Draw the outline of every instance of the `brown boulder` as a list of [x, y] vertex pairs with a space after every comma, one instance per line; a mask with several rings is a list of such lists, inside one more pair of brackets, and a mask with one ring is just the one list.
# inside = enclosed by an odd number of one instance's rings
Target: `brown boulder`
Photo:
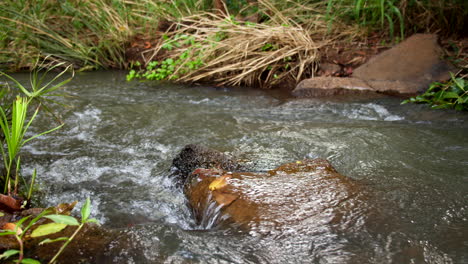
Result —
[[369, 84], [373, 89], [380, 92], [384, 92], [408, 94], [413, 94], [426, 90], [430, 83], [437, 81], [444, 81], [450, 78], [449, 71], [455, 71], [454, 67], [441, 59], [443, 53], [441, 48], [437, 42], [437, 36], [433, 34], [415, 34], [394, 47], [372, 58], [368, 62], [354, 70], [352, 76], [363, 80]]
[[[131, 255], [137, 255], [141, 254], [141, 246], [137, 243], [131, 241], [129, 234], [115, 230], [108, 229], [94, 224], [85, 224], [81, 230], [64, 250], [55, 263], [109, 263], [113, 262], [113, 257], [120, 252], [127, 252]], [[62, 237], [72, 237], [78, 226], [69, 226], [58, 232], [53, 234], [32, 238], [31, 232], [43, 224], [51, 223], [51, 220], [44, 217], [40, 219], [26, 231], [25, 227], [29, 225], [30, 221], [38, 216], [46, 209], [43, 208], [33, 208], [12, 214], [0, 211], [0, 228], [7, 230], [6, 225], [14, 223], [25, 217], [29, 217], [22, 225], [22, 229], [26, 232], [23, 238], [24, 251], [26, 257], [31, 258], [45, 262], [51, 260], [61, 247], [63, 242], [40, 244], [45, 238], [54, 239]], [[0, 238], [0, 252], [10, 249], [19, 249], [19, 244], [13, 235], [2, 235]], [[69, 204], [61, 204], [56, 207], [47, 208], [51, 214], [60, 214], [69, 215], [76, 202]]]
[[234, 158], [215, 150], [202, 146], [194, 144], [190, 144], [185, 146], [177, 156], [173, 159], [171, 167], [171, 177], [175, 179], [177, 183], [177, 185], [182, 186], [191, 181], [191, 173], [197, 168], [219, 168], [227, 170], [239, 170], [241, 167]]
[[440, 81], [444, 81], [450, 78], [450, 72], [455, 72], [456, 68], [440, 58], [443, 56], [442, 48], [437, 44], [437, 35], [427, 34], [415, 34], [399, 44], [392, 48], [383, 52], [372, 58], [368, 62], [354, 70], [351, 78], [323, 77], [317, 77], [301, 81], [292, 92], [293, 96], [300, 97], [326, 97], [339, 95], [379, 93], [393, 94], [414, 95], [427, 89], [432, 82]]
[[301, 81], [297, 86], [292, 92], [292, 95], [296, 97], [327, 97], [339, 95], [352, 94], [361, 94], [365, 93], [374, 92], [371, 87], [361, 80], [357, 78], [324, 77], [316, 77]]
[[266, 173], [235, 173], [217, 169], [197, 169], [192, 173], [198, 178], [185, 191], [191, 208], [198, 224], [205, 228], [211, 228], [220, 224], [234, 224], [248, 230], [254, 229], [261, 233], [264, 226], [266, 231], [273, 227], [280, 230], [284, 227], [301, 229], [305, 227], [304, 222], [311, 222], [319, 224], [325, 221], [337, 221], [345, 215], [352, 213], [355, 207], [362, 204], [356, 201], [360, 199], [362, 194], [359, 185], [352, 180], [338, 173], [327, 160], [320, 159], [305, 159], [305, 160], [288, 163]]

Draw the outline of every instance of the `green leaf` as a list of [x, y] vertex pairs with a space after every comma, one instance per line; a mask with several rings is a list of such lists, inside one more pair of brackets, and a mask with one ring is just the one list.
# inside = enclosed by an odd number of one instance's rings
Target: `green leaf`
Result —
[[40, 242], [39, 245], [47, 244], [48, 243], [52, 243], [60, 241], [68, 240], [70, 238], [66, 237], [59, 237], [61, 238], [51, 239], [48, 238]]
[[26, 217], [25, 217], [21, 219], [17, 222], [16, 223], [17, 226], [21, 227], [24, 222], [32, 216], [28, 216]]
[[9, 231], [0, 231], [0, 236], [11, 235], [15, 235], [16, 233], [17, 232], [13, 231], [7, 230]]
[[94, 223], [98, 225], [100, 225], [99, 221], [96, 219], [93, 218], [91, 219], [86, 220], [86, 223]]
[[49, 211], [51, 210], [47, 209], [45, 210], [38, 215], [32, 220], [29, 223], [25, 229], [25, 231], [27, 230], [38, 221], [45, 215], [51, 212]]
[[86, 201], [81, 210], [82, 222], [85, 222], [88, 218], [90, 214], [90, 199], [91, 198], [87, 197]]
[[442, 96], [443, 99], [452, 98], [457, 98], [460, 96], [457, 93], [453, 92], [445, 92]]
[[0, 255], [0, 259], [5, 259], [9, 258], [9, 257], [19, 253], [20, 252], [19, 250], [11, 249], [12, 250], [7, 250]]
[[59, 223], [68, 225], [75, 226], [79, 225], [79, 223], [74, 217], [65, 215], [55, 214], [53, 215], [48, 215], [44, 217], [47, 218], [55, 222], [55, 223]]
[[56, 233], [62, 230], [67, 226], [66, 224], [58, 223], [50, 223], [48, 224], [40, 225], [40, 226], [33, 230], [32, 234], [31, 232], [31, 237], [33, 237], [33, 238], [47, 235]]
[[28, 264], [42, 264], [37, 260], [29, 258], [24, 258], [21, 262], [21, 263]]
[[3, 217], [4, 215], [4, 213], [2, 212], [0, 212], [0, 217]]

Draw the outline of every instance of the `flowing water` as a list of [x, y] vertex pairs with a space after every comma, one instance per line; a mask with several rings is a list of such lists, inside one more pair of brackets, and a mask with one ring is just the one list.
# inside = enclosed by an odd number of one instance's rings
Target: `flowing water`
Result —
[[[94, 215], [105, 226], [128, 236], [124, 249], [110, 245], [104, 263], [407, 263], [468, 263], [468, 114], [451, 111], [434, 111], [423, 105], [400, 105], [400, 99], [387, 97], [342, 101], [303, 99], [297, 100], [257, 90], [242, 88], [191, 87], [169, 84], [126, 82], [122, 72], [96, 72], [77, 75], [66, 90], [75, 96], [62, 100], [72, 107], [62, 110], [66, 126], [58, 131], [30, 142], [24, 150], [25, 175], [37, 167], [40, 189], [38, 196], [45, 206], [91, 197]], [[264, 171], [294, 160], [320, 157], [328, 159], [340, 173], [358, 181], [372, 194], [370, 199], [362, 201], [361, 208], [370, 208], [365, 216], [353, 216], [351, 212], [337, 222], [305, 216], [308, 220], [285, 226], [280, 234], [268, 235], [253, 231], [244, 232], [231, 228], [215, 228], [204, 230], [193, 222], [182, 193], [168, 176], [171, 162], [185, 144], [200, 144], [250, 160], [255, 170]], [[37, 133], [53, 125], [42, 116], [31, 129]], [[20, 79], [27, 80], [27, 76], [15, 75]]]

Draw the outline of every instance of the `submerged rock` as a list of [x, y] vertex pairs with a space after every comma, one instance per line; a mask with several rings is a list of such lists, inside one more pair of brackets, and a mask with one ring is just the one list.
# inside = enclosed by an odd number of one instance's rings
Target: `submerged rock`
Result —
[[[322, 159], [306, 160], [286, 164], [266, 173], [232, 173], [225, 171], [197, 170], [193, 173], [199, 177], [186, 192], [189, 202], [196, 220], [202, 227], [209, 228], [221, 223], [233, 223], [247, 229], [258, 228], [262, 226], [269, 226], [275, 229], [281, 229], [283, 225], [292, 227], [302, 220], [316, 217], [324, 213], [327, 217], [322, 220], [329, 221], [330, 212], [334, 215], [345, 214], [352, 211], [350, 201], [359, 194], [359, 186], [350, 179], [339, 174], [328, 161]], [[261, 231], [271, 232], [270, 228]]]
[[293, 96], [302, 98], [307, 97], [311, 97], [315, 98], [320, 97], [327, 97], [341, 95], [357, 94], [372, 93], [374, 92], [370, 86], [360, 79], [356, 78], [327, 77], [326, 77], [316, 77], [301, 81], [297, 86], [292, 92]]
[[187, 182], [191, 181], [191, 173], [198, 168], [218, 168], [228, 170], [239, 170], [241, 167], [234, 158], [220, 152], [200, 145], [191, 144], [185, 146], [177, 156], [173, 160], [171, 168], [171, 177], [175, 178], [179, 185], [183, 185]]
[[[128, 257], [133, 257], [138, 260], [140, 252], [138, 242], [132, 241], [129, 234], [115, 230], [111, 230], [95, 224], [86, 224], [64, 250], [55, 263], [114, 263], [114, 257], [124, 251]], [[68, 226], [56, 233], [48, 235], [32, 238], [31, 232], [41, 225], [51, 223], [49, 219], [42, 217], [29, 229], [26, 232], [23, 238], [25, 253], [25, 257], [31, 258], [45, 262], [51, 260], [63, 244], [63, 240], [59, 242], [39, 244], [46, 239], [55, 239], [63, 237], [71, 237], [77, 228], [77, 226]], [[16, 222], [23, 218], [28, 217], [21, 227], [25, 228], [31, 220], [43, 212], [46, 208], [32, 208], [11, 214], [0, 211], [0, 228], [6, 230], [14, 230], [14, 226]], [[11, 235], [4, 235], [0, 237], [0, 252], [10, 249], [19, 249], [18, 241]], [[76, 202], [68, 204], [59, 204], [58, 206], [46, 209], [52, 214], [70, 215], [71, 211], [76, 204]]]
[[285, 228], [291, 228], [297, 231], [305, 228], [309, 225], [304, 223], [311, 221], [319, 225], [332, 223], [352, 214], [361, 207], [359, 202], [365, 196], [360, 185], [353, 180], [338, 173], [326, 159], [306, 159], [286, 164], [264, 173], [238, 172], [217, 168], [197, 168], [185, 179], [192, 179], [186, 183], [184, 190], [196, 221], [199, 226], [207, 229], [222, 225], [229, 225], [240, 226], [242, 230], [248, 230], [260, 233], [283, 232]]

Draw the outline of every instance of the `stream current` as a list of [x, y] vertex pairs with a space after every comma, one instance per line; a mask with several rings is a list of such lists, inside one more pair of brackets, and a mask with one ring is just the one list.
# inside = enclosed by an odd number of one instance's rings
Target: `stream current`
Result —
[[[83, 201], [89, 196], [92, 202], [92, 214], [106, 227], [126, 235], [125, 249], [114, 250], [111, 244], [104, 263], [468, 263], [468, 114], [453, 111], [433, 110], [424, 105], [400, 105], [401, 99], [389, 97], [341, 101], [287, 98], [279, 94], [246, 88], [219, 88], [203, 86], [192, 87], [165, 83], [127, 82], [123, 72], [96, 72], [77, 75], [65, 90], [74, 96], [61, 100], [71, 107], [62, 110], [65, 127], [28, 143], [23, 152], [24, 175], [29, 175], [36, 167], [40, 189], [36, 194], [44, 207], [64, 202]], [[320, 157], [328, 159], [340, 173], [354, 179], [367, 188], [373, 195], [360, 206], [369, 209], [370, 216], [342, 217], [338, 223], [318, 218], [313, 224], [281, 229], [281, 234], [269, 235], [253, 230], [246, 232], [230, 228], [213, 228], [205, 231], [194, 223], [182, 192], [174, 186], [174, 181], [168, 177], [171, 161], [185, 145], [191, 143], [204, 145], [248, 160], [257, 171], [265, 171], [295, 160]], [[40, 116], [33, 125], [31, 135], [52, 127], [50, 119]], [[28, 76], [18, 74], [15, 78], [28, 82]]]

